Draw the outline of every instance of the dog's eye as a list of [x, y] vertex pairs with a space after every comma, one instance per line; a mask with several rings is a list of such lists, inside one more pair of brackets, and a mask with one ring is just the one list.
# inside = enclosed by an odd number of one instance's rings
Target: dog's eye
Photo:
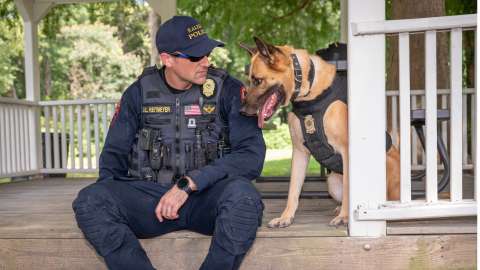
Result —
[[261, 84], [262, 83], [262, 79], [257, 78], [253, 77], [252, 78], [252, 84], [255, 86], [257, 86]]

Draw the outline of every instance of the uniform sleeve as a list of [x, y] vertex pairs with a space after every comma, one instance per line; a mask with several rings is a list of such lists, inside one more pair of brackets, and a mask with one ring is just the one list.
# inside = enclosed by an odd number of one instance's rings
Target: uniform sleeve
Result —
[[124, 177], [127, 177], [128, 169], [128, 155], [130, 151], [137, 132], [140, 121], [140, 110], [141, 104], [140, 89], [137, 81], [129, 87], [123, 94], [119, 104], [117, 106], [108, 131], [104, 146], [99, 159], [99, 181], [107, 179], [116, 179]]
[[265, 157], [266, 146], [261, 131], [258, 127], [256, 117], [247, 117], [239, 113], [240, 107], [240, 89], [243, 85], [229, 76], [225, 81], [220, 100], [220, 112], [223, 118], [227, 121], [229, 129], [229, 136], [231, 147], [231, 153], [219, 159], [200, 169], [192, 171], [188, 174], [196, 184], [200, 192], [218, 181], [226, 177], [239, 176], [252, 180], [259, 176], [262, 170]]

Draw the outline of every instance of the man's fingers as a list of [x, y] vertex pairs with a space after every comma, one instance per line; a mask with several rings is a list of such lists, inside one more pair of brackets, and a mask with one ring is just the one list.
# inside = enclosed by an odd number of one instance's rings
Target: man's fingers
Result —
[[162, 205], [162, 201], [160, 201], [156, 208], [155, 213], [157, 217], [160, 222], [163, 222], [162, 214], [161, 209]]

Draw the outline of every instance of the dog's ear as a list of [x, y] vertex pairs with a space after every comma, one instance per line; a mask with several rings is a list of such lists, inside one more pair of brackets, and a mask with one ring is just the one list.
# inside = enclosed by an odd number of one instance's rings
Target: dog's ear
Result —
[[247, 51], [250, 55], [251, 56], [253, 56], [258, 51], [257, 48], [253, 47], [251, 47], [243, 43], [239, 43], [239, 46]]
[[259, 52], [261, 57], [266, 60], [266, 62], [272, 66], [275, 65], [276, 61], [280, 59], [276, 58], [283, 56], [283, 52], [273, 45], [267, 43], [263, 41], [257, 37], [254, 37], [254, 40], [257, 46], [258, 52]]

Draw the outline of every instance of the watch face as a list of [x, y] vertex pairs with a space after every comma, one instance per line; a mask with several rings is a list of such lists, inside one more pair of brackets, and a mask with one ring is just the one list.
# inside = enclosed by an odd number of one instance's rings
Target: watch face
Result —
[[182, 189], [187, 186], [188, 186], [189, 182], [188, 183], [188, 179], [184, 178], [181, 178], [177, 183], [177, 188], [178, 186], [181, 190]]

